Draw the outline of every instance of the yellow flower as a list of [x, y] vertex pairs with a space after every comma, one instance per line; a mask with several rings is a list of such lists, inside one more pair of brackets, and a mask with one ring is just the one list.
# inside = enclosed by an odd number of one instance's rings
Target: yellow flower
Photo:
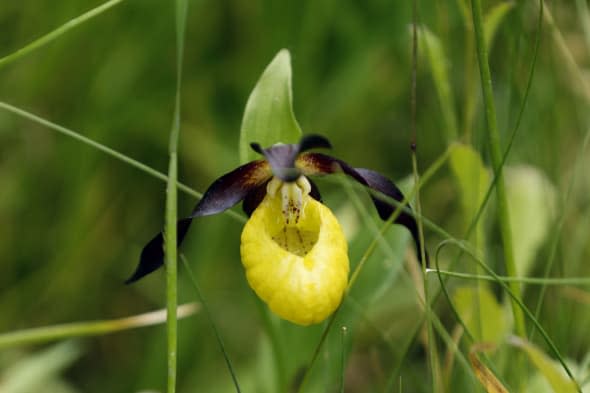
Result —
[[301, 325], [307, 325], [324, 321], [339, 305], [348, 282], [349, 264], [346, 241], [338, 220], [327, 207], [305, 194], [301, 195], [301, 205], [298, 217], [285, 211], [282, 196], [277, 192], [273, 195], [268, 193], [247, 222], [241, 236], [241, 257], [249, 284], [259, 297], [268, 304], [271, 310], [282, 318]]
[[[194, 218], [219, 213], [242, 201], [243, 210], [250, 217], [242, 231], [240, 251], [248, 282], [257, 295], [280, 317], [301, 325], [307, 325], [323, 321], [339, 307], [347, 287], [349, 268], [347, 245], [340, 225], [330, 210], [322, 204], [318, 189], [308, 177], [342, 172], [366, 187], [383, 194], [385, 198], [370, 194], [380, 218], [387, 220], [397, 208], [387, 198], [401, 202], [404, 198], [400, 190], [384, 176], [372, 170], [352, 167], [343, 161], [325, 154], [306, 152], [311, 149], [332, 147], [327, 139], [317, 135], [307, 135], [298, 144], [277, 144], [265, 149], [253, 142], [252, 148], [266, 158], [247, 163], [215, 180], [207, 190], [189, 217], [179, 220], [177, 224], [177, 242], [181, 244]], [[142, 249], [139, 266], [126, 283], [135, 282], [163, 265], [163, 237], [161, 232]], [[419, 250], [420, 244], [416, 222], [410, 210], [400, 212], [395, 221], [410, 231]]]

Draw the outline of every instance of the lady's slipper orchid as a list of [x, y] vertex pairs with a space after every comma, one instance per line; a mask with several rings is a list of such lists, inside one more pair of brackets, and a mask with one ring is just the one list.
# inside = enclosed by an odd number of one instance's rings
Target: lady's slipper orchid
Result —
[[[179, 220], [177, 224], [178, 246], [183, 241], [193, 218], [220, 213], [243, 200], [243, 210], [250, 217], [242, 230], [240, 251], [248, 282], [257, 295], [280, 317], [301, 325], [307, 325], [325, 320], [340, 304], [348, 282], [349, 264], [346, 241], [339, 223], [328, 207], [322, 204], [318, 189], [308, 176], [343, 172], [361, 184], [399, 202], [403, 200], [402, 192], [383, 175], [368, 169], [354, 168], [339, 159], [323, 154], [307, 151], [316, 148], [331, 148], [329, 141], [322, 136], [309, 135], [302, 138], [298, 144], [277, 144], [265, 149], [252, 142], [251, 147], [266, 158], [247, 163], [217, 179], [208, 189], [189, 217]], [[127, 283], [136, 281], [163, 265], [163, 236], [161, 232], [144, 247], [137, 269]], [[395, 222], [409, 229], [419, 250], [420, 244], [416, 222], [412, 215], [402, 210]], [[381, 218], [387, 221], [396, 207], [375, 195], [370, 195]]]

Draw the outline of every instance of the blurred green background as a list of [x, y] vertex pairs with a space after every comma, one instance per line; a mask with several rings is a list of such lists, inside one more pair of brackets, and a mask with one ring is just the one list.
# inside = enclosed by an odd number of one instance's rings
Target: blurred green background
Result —
[[[202, 192], [219, 175], [237, 167], [240, 123], [247, 97], [267, 64], [282, 47], [291, 50], [295, 113], [305, 133], [320, 133], [332, 140], [335, 154], [353, 165], [376, 169], [398, 182], [410, 175], [411, 1], [189, 1], [182, 96], [182, 118], [179, 160], [181, 181]], [[164, 183], [83, 144], [0, 109], [0, 332], [74, 321], [117, 318], [164, 307], [165, 281], [162, 270], [129, 287], [122, 284], [134, 269], [143, 244], [163, 226]], [[151, 0], [127, 0], [32, 53], [0, 68], [0, 100], [72, 129], [165, 173], [175, 90], [174, 3]], [[580, 277], [589, 275], [590, 202], [589, 151], [581, 149], [589, 125], [587, 68], [590, 61], [583, 3], [549, 1], [534, 76], [522, 120], [506, 165], [530, 170], [513, 176], [516, 205], [525, 208], [537, 202], [538, 214], [518, 216], [513, 226], [520, 235], [535, 230], [541, 234], [523, 251], [530, 260], [525, 273], [541, 277], [551, 259], [551, 276]], [[423, 344], [412, 337], [422, 314], [404, 258], [408, 237], [402, 228], [392, 228], [387, 232], [394, 254], [378, 251], [370, 258], [314, 369], [308, 391], [336, 392], [343, 373], [347, 392], [430, 391], [428, 365]], [[196, 221], [184, 248], [245, 392], [274, 392], [281, 378], [292, 386], [313, 354], [323, 327], [301, 328], [268, 316], [246, 283], [239, 257], [240, 224], [225, 214]], [[471, 23], [462, 0], [444, 2], [418, 1], [418, 20], [434, 37], [418, 58], [417, 91], [418, 166], [423, 172], [455, 142], [466, 142], [490, 168]], [[0, 392], [113, 392], [164, 391], [166, 374], [165, 325], [79, 340], [65, 347], [27, 346], [0, 352]], [[508, 4], [489, 49], [502, 143], [505, 147], [520, 110], [533, 57], [538, 11], [535, 1]], [[202, 312], [179, 323], [179, 392], [225, 392], [234, 389], [213, 332]], [[0, 2], [0, 58], [101, 3], [87, 0], [46, 1]], [[581, 365], [590, 345], [590, 293], [586, 288], [548, 287], [539, 319], [565, 357]], [[446, 163], [421, 190], [423, 215], [456, 237], [463, 238], [470, 219], [460, 201], [465, 196], [451, 169]], [[337, 182], [321, 182], [328, 203], [342, 220], [349, 235], [351, 263], [355, 266], [372, 238], [364, 220]], [[501, 244], [492, 206], [484, 226], [486, 261], [503, 274]], [[450, 372], [448, 389], [473, 392], [467, 369], [457, 364]], [[179, 289], [181, 302], [195, 301], [195, 293], [181, 266]], [[435, 308], [450, 333], [457, 324], [442, 297]], [[494, 361], [502, 378], [513, 384], [507, 355]], [[539, 287], [526, 286], [525, 301], [533, 310], [541, 298]], [[196, 200], [180, 194], [179, 215], [188, 215]], [[48, 359], [30, 374], [17, 373], [32, 359]], [[432, 253], [442, 238], [426, 229], [427, 246]], [[501, 1], [483, 1], [486, 13], [497, 8]], [[541, 179], [537, 185], [516, 189], [528, 179]], [[454, 269], [473, 271], [467, 259]], [[454, 253], [443, 253], [443, 266], [447, 266]], [[501, 302], [506, 296], [492, 286], [495, 298]], [[449, 286], [470, 285], [474, 282], [450, 281]], [[443, 81], [436, 80], [436, 66], [443, 70]], [[341, 353], [345, 358], [345, 373], [340, 372]], [[534, 198], [552, 195], [552, 203]], [[271, 349], [280, 348], [278, 360]], [[535, 375], [532, 365], [525, 372]]]

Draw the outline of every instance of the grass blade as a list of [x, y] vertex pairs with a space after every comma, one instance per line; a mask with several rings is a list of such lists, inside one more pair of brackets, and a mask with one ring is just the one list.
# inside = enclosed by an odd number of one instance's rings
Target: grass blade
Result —
[[[496, 120], [496, 112], [493, 94], [491, 77], [485, 41], [481, 4], [481, 0], [472, 0], [472, 10], [476, 42], [485, 109], [486, 109], [487, 135], [494, 173], [497, 179], [496, 189], [498, 212], [504, 255], [504, 262], [506, 270], [509, 276], [516, 276], [516, 269], [513, 252], [512, 238], [508, 205], [503, 172], [503, 160]], [[526, 334], [524, 317], [516, 302], [511, 301], [515, 324], [516, 332], [523, 338]], [[520, 283], [511, 282], [510, 286], [516, 297], [520, 300], [521, 294]]]
[[51, 42], [64, 34], [70, 30], [78, 26], [92, 18], [99, 15], [122, 2], [124, 0], [110, 0], [65, 23], [56, 29], [45, 35], [35, 40], [18, 50], [0, 59], [0, 68], [16, 60], [41, 47]]
[[[166, 312], [164, 309], [123, 318], [96, 321], [78, 322], [27, 329], [0, 334], [0, 350], [13, 347], [38, 344], [75, 337], [95, 336], [113, 333], [120, 331], [155, 325], [163, 323], [166, 319]], [[199, 309], [198, 303], [188, 303], [177, 308], [177, 318], [184, 318], [195, 314]]]
[[180, 113], [182, 70], [186, 13], [188, 5], [187, 0], [176, 0], [176, 84], [174, 114], [170, 133], [169, 150], [170, 154], [166, 198], [165, 228], [164, 232], [165, 240], [164, 244], [165, 250], [166, 281], [167, 325], [168, 368], [167, 385], [168, 393], [176, 392], [177, 356], [177, 320], [176, 316], [177, 302], [177, 209], [177, 151], [180, 129]]
[[[32, 113], [1, 101], [0, 102], [0, 108], [53, 130], [67, 136], [108, 155], [143, 172], [164, 182], [168, 182], [168, 176], [165, 174], [147, 165], [103, 144], [84, 136], [77, 132], [40, 117]], [[177, 188], [187, 194], [197, 199], [202, 198], [203, 194], [182, 183], [176, 181]], [[227, 210], [222, 213], [227, 214], [243, 224], [246, 220], [243, 215], [232, 210]]]
[[437, 35], [432, 32], [425, 26], [422, 26], [417, 29], [419, 44], [419, 51], [421, 55], [427, 59], [431, 72], [443, 116], [445, 134], [448, 145], [457, 139], [457, 121], [453, 95], [448, 71], [449, 63], [443, 44]]
[[210, 325], [214, 332], [217, 341], [220, 348], [235, 387], [237, 392], [240, 393], [241, 391], [233, 365], [226, 350], [224, 342], [215, 323], [214, 322], [206, 302], [201, 292], [200, 287], [185, 256], [181, 253], [180, 257], [186, 270], [198, 298], [202, 305], [206, 317]]
[[473, 280], [495, 281], [508, 282], [516, 282], [534, 285], [579, 285], [590, 286], [590, 278], [579, 278], [575, 277], [565, 278], [528, 277], [509, 277], [501, 276], [493, 277], [488, 275], [484, 275], [464, 273], [441, 270], [437, 271], [434, 269], [427, 269], [427, 273], [438, 273], [442, 275], [457, 278]]

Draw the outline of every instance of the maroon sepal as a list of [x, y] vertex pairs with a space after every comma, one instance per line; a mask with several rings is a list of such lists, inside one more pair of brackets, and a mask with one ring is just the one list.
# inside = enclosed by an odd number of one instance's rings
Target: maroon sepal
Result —
[[[254, 191], [267, 182], [272, 176], [269, 164], [263, 160], [257, 160], [246, 164], [220, 177], [209, 187], [189, 217], [177, 221], [177, 246], [180, 246], [189, 228], [193, 218], [217, 214], [230, 208], [247, 197], [250, 192]], [[161, 267], [164, 263], [163, 234], [159, 233], [143, 248], [138, 265], [133, 275], [124, 283], [128, 284], [138, 280]]]
[[[379, 192], [401, 203], [404, 199], [403, 194], [396, 185], [384, 176], [374, 171], [362, 168], [353, 168], [345, 162], [334, 157], [318, 153], [307, 153], [299, 156], [296, 161], [296, 165], [302, 172], [305, 176], [337, 173], [342, 172], [351, 177], [358, 182], [371, 189]], [[418, 258], [421, 262], [421, 245], [417, 223], [413, 215], [403, 209], [394, 222], [401, 225], [405, 226], [410, 232], [416, 245]], [[380, 198], [371, 194], [371, 198], [381, 219], [387, 220], [398, 207], [388, 202], [385, 198]], [[426, 256], [426, 262], [428, 265], [428, 256]], [[407, 207], [411, 212], [411, 207]]]

